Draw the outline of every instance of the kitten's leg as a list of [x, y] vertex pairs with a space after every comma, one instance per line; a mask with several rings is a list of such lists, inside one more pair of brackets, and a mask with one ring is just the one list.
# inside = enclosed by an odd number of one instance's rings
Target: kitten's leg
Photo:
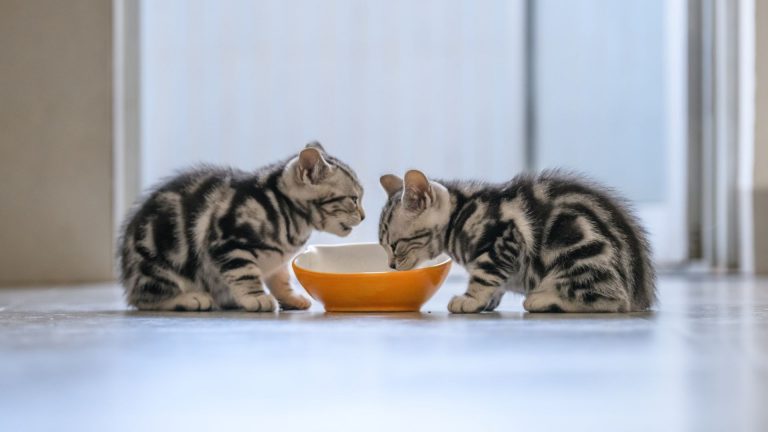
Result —
[[156, 263], [142, 262], [141, 267], [141, 275], [134, 280], [134, 288], [129, 295], [129, 302], [141, 310], [182, 311], [207, 311], [213, 308], [213, 299], [208, 293], [197, 291], [187, 291], [183, 287], [188, 284], [172, 271]]
[[532, 292], [526, 298], [523, 305], [526, 311], [534, 313], [607, 313], [626, 312], [630, 309], [627, 301], [600, 296], [588, 297], [592, 299], [590, 303], [575, 301], [564, 299], [557, 294], [545, 292]]
[[475, 258], [471, 267], [467, 268], [470, 275], [469, 287], [464, 295], [453, 297], [448, 306], [449, 311], [455, 313], [476, 313], [484, 311], [493, 311], [499, 304], [505, 292], [504, 288], [509, 282], [512, 275], [519, 271], [519, 245], [522, 240], [517, 230], [511, 226], [505, 231], [503, 235], [497, 238], [492, 249], [483, 253]]
[[253, 255], [248, 251], [237, 250], [230, 253], [219, 265], [219, 271], [229, 290], [230, 294], [236, 305], [247, 311], [254, 312], [271, 312], [276, 310], [276, 302], [274, 297], [266, 292], [261, 277], [261, 272], [253, 259]]
[[553, 278], [544, 278], [536, 288], [527, 295], [523, 305], [525, 310], [532, 312], [558, 312], [581, 313], [625, 312], [629, 310], [629, 301], [622, 295], [624, 291], [611, 280], [592, 281], [588, 280], [584, 281], [568, 279], [557, 281]]
[[465, 294], [453, 297], [448, 306], [448, 310], [453, 313], [475, 313], [494, 310], [498, 305], [504, 293], [503, 287], [494, 284], [498, 282], [481, 271], [470, 272], [471, 277], [469, 285]]
[[530, 292], [525, 299], [523, 305], [524, 309], [529, 312], [541, 312], [545, 313], [550, 312], [566, 312], [564, 302], [558, 293], [545, 289], [540, 289]]
[[498, 288], [492, 295], [491, 300], [484, 310], [490, 312], [495, 310], [499, 305], [506, 291], [506, 288]]
[[294, 291], [290, 283], [290, 274], [287, 266], [283, 266], [267, 278], [266, 282], [272, 295], [276, 298], [282, 310], [307, 310], [311, 305], [310, 300]]

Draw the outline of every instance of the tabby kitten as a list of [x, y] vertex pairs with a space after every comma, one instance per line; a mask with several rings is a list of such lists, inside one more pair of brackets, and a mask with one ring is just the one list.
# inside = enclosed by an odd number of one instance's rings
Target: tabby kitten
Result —
[[[120, 243], [121, 278], [129, 304], [145, 310], [209, 310], [213, 308], [240, 308], [249, 311], [274, 311], [277, 301], [282, 309], [308, 309], [311, 301], [291, 290], [287, 262], [305, 243], [314, 229], [346, 237], [365, 217], [361, 202], [363, 191], [355, 173], [344, 163], [328, 155], [319, 143], [309, 143], [297, 156], [250, 173], [226, 168], [204, 167], [184, 172], [155, 189], [126, 221]], [[265, 291], [264, 282], [272, 294]]]
[[380, 217], [379, 241], [387, 251], [392, 269], [407, 270], [445, 251], [471, 274], [466, 293], [452, 298], [447, 308], [454, 313], [473, 313], [495, 310], [506, 289], [525, 294], [524, 309], [530, 312], [621, 312], [646, 310], [655, 303], [655, 276], [645, 232], [623, 202], [606, 189], [577, 177], [550, 170], [537, 176], [521, 175], [506, 183], [495, 185], [456, 181], [429, 181], [423, 173], [412, 169], [405, 174], [404, 180], [394, 175], [384, 175], [380, 180], [389, 197]]

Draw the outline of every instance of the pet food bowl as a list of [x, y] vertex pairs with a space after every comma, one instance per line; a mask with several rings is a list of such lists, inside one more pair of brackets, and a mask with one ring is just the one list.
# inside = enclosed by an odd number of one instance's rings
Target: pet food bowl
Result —
[[444, 254], [423, 264], [417, 268], [404, 271], [397, 271], [389, 268], [386, 252], [378, 243], [362, 243], [341, 245], [321, 245], [311, 246], [294, 258], [292, 265], [297, 278], [312, 298], [323, 304], [327, 312], [393, 312], [418, 311], [426, 301], [430, 299], [444, 281], [451, 267], [451, 259]]

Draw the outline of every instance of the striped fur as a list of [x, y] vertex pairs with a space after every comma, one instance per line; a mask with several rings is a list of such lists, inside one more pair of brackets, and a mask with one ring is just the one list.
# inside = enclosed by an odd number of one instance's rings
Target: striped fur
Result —
[[184, 172], [155, 188], [128, 217], [122, 231], [119, 248], [121, 277], [128, 303], [140, 309], [159, 310], [209, 310], [215, 308], [240, 308], [251, 311], [273, 311], [277, 302], [284, 309], [307, 309], [310, 301], [292, 291], [289, 283], [287, 262], [305, 243], [314, 229], [345, 236], [365, 218], [361, 203], [363, 190], [354, 172], [340, 161], [327, 155], [319, 143], [311, 143], [296, 156], [253, 173], [248, 173], [228, 168], [202, 167]]
[[388, 253], [391, 267], [402, 270], [411, 268], [445, 251], [468, 270], [471, 278], [466, 293], [451, 300], [448, 310], [458, 313], [471, 313], [494, 310], [506, 289], [525, 294], [524, 308], [531, 312], [615, 312], [642, 311], [651, 308], [655, 301], [655, 276], [645, 232], [625, 202], [609, 190], [575, 175], [554, 171], [546, 171], [538, 175], [521, 175], [506, 183], [496, 185], [458, 181], [430, 181], [419, 171], [409, 171], [403, 180], [391, 175], [382, 177], [381, 182], [389, 196], [380, 217], [379, 240]]

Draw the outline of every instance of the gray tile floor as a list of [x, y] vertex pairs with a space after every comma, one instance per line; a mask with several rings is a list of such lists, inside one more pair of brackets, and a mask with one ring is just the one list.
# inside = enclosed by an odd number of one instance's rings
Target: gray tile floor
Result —
[[521, 298], [509, 294], [498, 313], [453, 317], [444, 310], [449, 296], [462, 290], [462, 280], [451, 278], [421, 314], [325, 314], [316, 304], [311, 311], [276, 314], [218, 313], [145, 313], [126, 310], [116, 285], [0, 290], [0, 431], [33, 430], [308, 430], [573, 430], [712, 431], [768, 430], [768, 280], [703, 277], [697, 279], [666, 277], [660, 281], [661, 304], [655, 313], [622, 315], [528, 315], [521, 310]]

